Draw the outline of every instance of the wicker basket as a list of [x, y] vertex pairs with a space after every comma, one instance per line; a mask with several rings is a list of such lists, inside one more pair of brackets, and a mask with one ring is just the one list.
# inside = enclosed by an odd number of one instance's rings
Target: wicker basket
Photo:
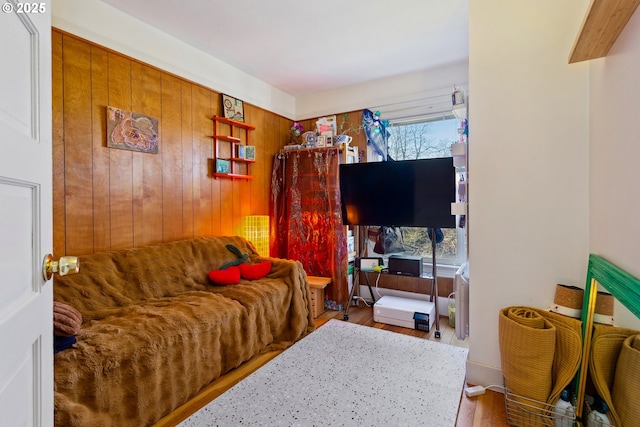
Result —
[[[505, 404], [507, 419], [510, 426], [517, 427], [553, 427], [556, 425], [555, 420], [556, 415], [554, 405], [552, 405], [517, 395], [505, 388]], [[568, 421], [573, 425], [576, 419], [574, 413], [572, 416], [566, 415], [560, 415], [558, 416]], [[575, 408], [575, 400], [572, 396], [572, 400]]]
[[500, 311], [499, 326], [501, 361], [506, 386], [512, 393], [524, 396], [535, 401], [555, 404], [563, 389], [567, 387], [576, 374], [580, 364], [582, 347], [581, 328], [582, 323], [578, 320], [543, 310], [527, 307], [508, 307]]
[[637, 393], [630, 390], [637, 390], [640, 374], [640, 349], [634, 349], [635, 336], [639, 334], [637, 330], [598, 324], [594, 324], [594, 329], [590, 352], [589, 367], [589, 373], [598, 394], [606, 403], [609, 408], [609, 418], [612, 424], [623, 426], [631, 419], [637, 419], [638, 414], [636, 400]]

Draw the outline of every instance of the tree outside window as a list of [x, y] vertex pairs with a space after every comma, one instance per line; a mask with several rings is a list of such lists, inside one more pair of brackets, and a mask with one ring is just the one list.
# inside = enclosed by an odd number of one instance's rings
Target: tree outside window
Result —
[[[452, 116], [436, 120], [408, 123], [395, 123], [388, 127], [390, 134], [388, 152], [390, 158], [397, 161], [445, 157], [451, 157], [450, 146], [459, 140], [458, 132], [459, 121]], [[444, 239], [436, 248], [436, 255], [439, 263], [452, 264], [457, 264], [462, 261], [458, 259], [458, 251], [464, 252], [464, 239], [459, 237], [462, 233], [458, 233], [458, 229], [443, 229]], [[405, 245], [414, 255], [422, 256], [429, 259], [432, 257], [432, 246], [426, 228], [410, 227], [402, 227], [403, 238]]]

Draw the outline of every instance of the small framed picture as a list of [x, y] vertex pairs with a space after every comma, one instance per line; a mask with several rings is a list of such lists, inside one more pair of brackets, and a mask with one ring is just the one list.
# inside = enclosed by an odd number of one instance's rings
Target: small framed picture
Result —
[[318, 135], [316, 139], [316, 147], [325, 147], [326, 145], [326, 136], [322, 135]]
[[325, 137], [325, 146], [329, 147], [332, 146], [333, 146], [333, 138], [334, 132], [331, 130], [327, 130], [329, 131], [325, 131], [321, 132], [321, 135]]
[[244, 118], [243, 103], [242, 101], [229, 96], [223, 94], [222, 97], [223, 109], [225, 118], [233, 119], [244, 123]]
[[230, 173], [230, 161], [225, 159], [216, 159], [216, 173]]
[[240, 144], [236, 145], [236, 155], [235, 157], [239, 159], [245, 159], [245, 146]]
[[254, 161], [255, 161], [255, 146], [251, 146], [247, 145], [246, 147], [245, 145], [245, 157], [244, 155], [245, 160]]

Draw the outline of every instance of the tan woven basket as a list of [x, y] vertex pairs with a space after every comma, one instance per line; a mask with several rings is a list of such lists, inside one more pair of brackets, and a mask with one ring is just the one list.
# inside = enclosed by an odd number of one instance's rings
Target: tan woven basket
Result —
[[594, 328], [589, 361], [589, 374], [600, 397], [606, 402], [609, 407], [609, 418], [613, 425], [618, 426], [624, 426], [621, 421], [617, 406], [612, 397], [612, 391], [616, 374], [616, 367], [622, 346], [625, 340], [630, 336], [638, 334], [636, 330], [599, 324], [594, 324]]
[[571, 382], [576, 375], [581, 363], [582, 353], [582, 321], [573, 318], [544, 310], [537, 310], [544, 318], [556, 327], [556, 351], [554, 355], [553, 370], [553, 381], [554, 385], [546, 401], [548, 404], [555, 404], [559, 398], [561, 393]]
[[[529, 425], [545, 425], [546, 419], [543, 415], [548, 411], [549, 404], [554, 405], [563, 389], [567, 387], [575, 376], [580, 365], [582, 346], [581, 330], [582, 321], [558, 314], [528, 307], [508, 307], [500, 311], [499, 326], [499, 333], [502, 369], [506, 388], [513, 394], [513, 402], [518, 402], [519, 396], [530, 407], [532, 401], [540, 402], [538, 409], [540, 416], [532, 417], [538, 424]], [[535, 412], [535, 407], [529, 409]]]
[[[501, 364], [506, 388], [513, 393], [515, 402], [520, 397], [536, 402], [546, 402], [552, 387], [552, 372], [555, 349], [556, 336], [556, 328], [535, 311], [527, 307], [509, 307], [501, 310], [499, 318], [499, 329]], [[541, 413], [545, 408], [540, 404], [538, 409]], [[535, 413], [536, 407], [530, 408]]]
[[617, 413], [620, 419], [619, 426], [631, 426], [640, 421], [640, 405], [638, 405], [638, 396], [640, 393], [640, 335], [633, 335], [625, 339], [621, 348], [616, 367], [615, 375], [612, 393], [612, 399], [616, 407]]
[[[593, 338], [591, 342], [591, 355], [589, 359], [589, 373], [599, 396], [609, 405], [609, 417], [613, 425], [617, 426], [634, 425], [632, 424], [624, 424], [619, 411], [620, 407], [637, 403], [637, 399], [622, 398], [615, 400], [612, 393], [616, 379], [621, 382], [616, 386], [620, 388], [626, 387], [623, 375], [633, 375], [633, 369], [639, 369], [638, 365], [633, 366], [624, 361], [622, 362], [620, 378], [617, 374], [617, 367], [623, 345], [628, 338], [639, 334], [640, 332], [633, 329], [621, 328], [605, 325], [593, 324]], [[625, 413], [630, 413], [636, 409], [624, 408]]]

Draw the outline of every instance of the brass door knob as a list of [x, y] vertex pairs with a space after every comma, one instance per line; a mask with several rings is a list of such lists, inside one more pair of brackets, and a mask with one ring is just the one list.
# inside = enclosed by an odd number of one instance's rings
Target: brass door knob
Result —
[[59, 259], [59, 261], [54, 261], [52, 254], [47, 254], [43, 261], [43, 267], [42, 269], [44, 280], [50, 280], [55, 272], [62, 276], [78, 273], [80, 267], [78, 257], [72, 256], [64, 256]]

